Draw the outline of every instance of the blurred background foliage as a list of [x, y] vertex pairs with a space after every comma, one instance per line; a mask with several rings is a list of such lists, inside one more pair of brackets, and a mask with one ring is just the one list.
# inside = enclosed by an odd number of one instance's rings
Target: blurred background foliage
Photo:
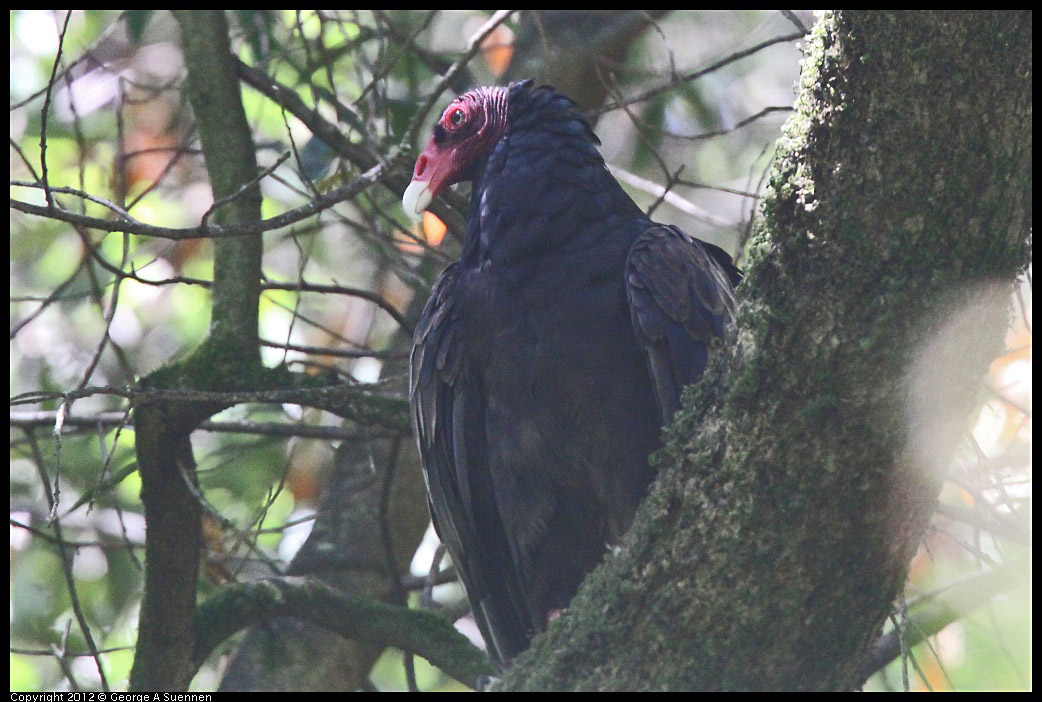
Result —
[[[29, 403], [27, 393], [63, 393], [82, 386], [126, 386], [197, 345], [208, 330], [209, 289], [193, 282], [212, 277], [212, 245], [205, 238], [181, 241], [97, 232], [11, 210], [11, 372], [11, 690], [97, 689], [99, 675], [74, 618], [69, 580], [100, 649], [108, 681], [123, 690], [132, 660], [141, 585], [144, 530], [133, 442], [124, 399], [102, 394], [77, 400], [56, 440], [54, 395]], [[606, 161], [633, 197], [663, 220], [741, 256], [798, 73], [798, 40], [769, 41], [802, 32], [814, 19], [809, 13], [676, 11], [645, 18], [645, 29], [618, 54], [580, 66], [573, 94], [594, 122]], [[141, 221], [168, 227], [194, 227], [213, 202], [183, 90], [184, 73], [176, 24], [165, 11], [15, 11], [10, 11], [11, 197], [45, 205], [42, 190], [16, 184], [38, 181], [45, 128], [47, 180], [113, 202]], [[289, 87], [355, 142], [384, 155], [402, 140], [429, 92], [490, 14], [479, 11], [239, 11], [232, 13], [233, 46], [242, 60]], [[192, 438], [207, 509], [205, 564], [200, 593], [287, 564], [308, 534], [339, 438], [277, 435], [246, 423], [338, 427], [335, 416], [297, 406], [241, 405], [220, 414]], [[1030, 560], [1031, 372], [1031, 277], [1014, 295], [1006, 354], [995, 360], [928, 537], [912, 567], [907, 597], [944, 587], [980, 571]], [[404, 217], [394, 192], [370, 190], [365, 195], [265, 237], [264, 270], [269, 281], [336, 284], [371, 291], [402, 313], [458, 251], [458, 242], [432, 213], [416, 224]], [[261, 298], [260, 323], [264, 362], [308, 370], [327, 369], [362, 382], [378, 380], [397, 321], [363, 297], [268, 289]], [[901, 689], [903, 667], [913, 689], [1031, 689], [1030, 587], [1006, 593], [950, 625], [869, 682], [870, 689]], [[242, 94], [263, 169], [292, 154], [261, 182], [264, 218], [287, 211], [357, 174], [296, 118], [248, 86]], [[527, 20], [523, 13], [498, 27], [449, 91], [526, 76], [530, 64], [516, 60]], [[406, 689], [401, 653], [387, 651], [370, 675], [376, 690]], [[418, 658], [414, 683], [421, 689], [463, 689]], [[109, 205], [58, 192], [60, 207], [101, 218], [112, 216]], [[192, 689], [216, 688], [228, 655], [218, 655], [196, 677]], [[430, 532], [412, 563], [415, 576], [427, 575], [437, 542]], [[458, 607], [458, 585], [436, 585], [433, 602]], [[113, 300], [113, 270], [132, 271]], [[55, 545], [60, 537], [71, 547], [66, 568]], [[481, 641], [466, 615], [456, 627]], [[418, 132], [422, 142], [436, 110]], [[715, 63], [764, 44], [716, 68]], [[333, 110], [328, 95], [348, 109]]]

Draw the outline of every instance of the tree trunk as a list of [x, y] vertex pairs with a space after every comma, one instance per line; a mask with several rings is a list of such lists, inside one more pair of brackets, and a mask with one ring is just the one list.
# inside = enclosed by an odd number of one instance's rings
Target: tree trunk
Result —
[[[191, 660], [194, 643], [194, 612], [202, 539], [200, 506], [191, 486], [196, 470], [189, 436], [196, 426], [223, 407], [217, 404], [154, 402], [135, 406], [136, 444], [147, 528], [145, 582], [135, 660], [130, 676], [130, 690], [186, 690], [194, 670]], [[181, 29], [187, 73], [187, 93], [199, 123], [199, 133], [215, 201], [225, 203], [214, 211], [213, 224], [227, 224], [260, 220], [261, 194], [256, 184], [246, 187], [257, 176], [255, 149], [243, 107], [229, 45], [227, 25], [222, 11], [188, 11], [175, 14]], [[257, 235], [216, 240], [211, 333], [205, 343], [184, 360], [155, 371], [141, 381], [142, 388], [163, 389], [171, 387], [205, 387], [239, 375], [228, 371], [259, 367], [260, 361], [257, 331], [260, 282], [261, 237]]]
[[858, 681], [860, 661], [902, 589], [908, 565], [928, 524], [946, 465], [962, 433], [982, 375], [1001, 346], [1011, 282], [1029, 261], [1031, 214], [1031, 13], [847, 13], [824, 15], [808, 40], [795, 111], [779, 144], [770, 192], [742, 286], [737, 332], [675, 419], [667, 448], [656, 457], [661, 473], [624, 544], [586, 581], [567, 612], [503, 675], [502, 689], [846, 689]]

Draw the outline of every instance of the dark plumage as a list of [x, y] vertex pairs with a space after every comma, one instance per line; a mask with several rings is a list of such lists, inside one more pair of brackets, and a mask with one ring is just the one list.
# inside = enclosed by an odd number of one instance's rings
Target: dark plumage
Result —
[[672, 227], [653, 223], [612, 178], [597, 150], [598, 139], [571, 101], [548, 87], [533, 88], [529, 80], [506, 88], [480, 88], [459, 97], [446, 109], [418, 163], [403, 203], [416, 215], [448, 184], [472, 178], [473, 194], [460, 261], [449, 266], [438, 280], [417, 327], [411, 365], [411, 401], [434, 525], [457, 566], [493, 660], [502, 665], [524, 649], [553, 612], [566, 607], [583, 577], [601, 561], [608, 545], [619, 543], [653, 475], [647, 457], [659, 445], [661, 428], [677, 408], [681, 389], [703, 374], [711, 338], [721, 336], [733, 313], [732, 287], [740, 276], [727, 254]]

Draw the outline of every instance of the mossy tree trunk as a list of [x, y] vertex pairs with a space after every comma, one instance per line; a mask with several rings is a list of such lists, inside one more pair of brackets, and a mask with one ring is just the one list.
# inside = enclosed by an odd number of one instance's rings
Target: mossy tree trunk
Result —
[[902, 589], [909, 564], [929, 521], [946, 465], [961, 436], [983, 374], [1001, 347], [1011, 283], [1028, 262], [1031, 219], [1031, 13], [847, 13], [824, 15], [808, 40], [796, 105], [779, 146], [766, 207], [743, 283], [735, 343], [723, 350], [670, 429], [671, 440], [657, 458], [661, 474], [622, 547], [586, 580], [567, 613], [507, 671], [498, 687], [509, 689], [844, 689], [856, 684], [860, 661]]

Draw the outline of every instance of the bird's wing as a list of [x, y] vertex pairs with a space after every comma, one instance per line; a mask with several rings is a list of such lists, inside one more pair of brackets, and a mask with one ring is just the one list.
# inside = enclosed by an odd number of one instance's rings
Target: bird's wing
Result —
[[704, 371], [708, 358], [708, 347], [714, 337], [722, 336], [727, 325], [733, 320], [734, 308], [733, 286], [740, 280], [740, 273], [724, 250], [691, 237], [675, 227], [654, 224], [632, 244], [626, 263], [626, 285], [634, 332], [645, 353], [664, 423], [669, 421], [679, 406], [679, 398], [683, 387], [696, 381]]
[[479, 375], [468, 368], [459, 318], [453, 295], [459, 275], [459, 263], [449, 266], [437, 282], [416, 328], [410, 368], [410, 391], [411, 407], [428, 491], [429, 505], [436, 532], [447, 547], [466, 586], [476, 619], [494, 661], [501, 665], [526, 647], [533, 626], [524, 603], [520, 581], [503, 528], [489, 470], [486, 425], [486, 404]]

